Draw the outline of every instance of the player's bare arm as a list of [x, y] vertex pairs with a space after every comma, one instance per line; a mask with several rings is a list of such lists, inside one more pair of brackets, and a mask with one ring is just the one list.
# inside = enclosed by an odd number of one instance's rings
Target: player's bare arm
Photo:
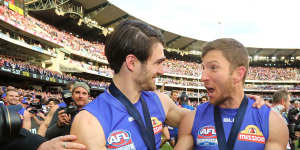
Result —
[[178, 141], [176, 145], [174, 150], [192, 150], [193, 148], [194, 143], [193, 142], [193, 138], [192, 133], [191, 135], [194, 119], [195, 115], [195, 111], [192, 111], [185, 115], [181, 122], [180, 122], [178, 134]]
[[280, 114], [273, 111], [270, 111], [269, 124], [269, 137], [266, 143], [265, 150], [286, 150], [288, 142], [289, 134], [288, 128]]
[[166, 124], [174, 127], [178, 127], [180, 122], [185, 114], [186, 114], [191, 111], [183, 108], [178, 107], [172, 100], [170, 97], [165, 94], [158, 92], [156, 92], [160, 99], [162, 103], [164, 110], [166, 114]]
[[72, 135], [76, 135], [78, 137], [76, 141], [74, 142], [80, 143], [86, 145], [88, 150], [106, 150], [106, 146], [105, 148], [106, 142], [104, 132], [101, 125], [95, 117], [87, 111], [83, 110], [84, 111], [80, 111], [75, 117], [74, 121], [73, 121], [70, 134]]

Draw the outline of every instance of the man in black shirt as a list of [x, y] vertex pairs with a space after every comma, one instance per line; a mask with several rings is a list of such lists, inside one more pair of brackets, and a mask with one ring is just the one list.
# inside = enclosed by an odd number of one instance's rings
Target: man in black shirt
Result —
[[8, 143], [1, 144], [0, 147], [1, 150], [53, 150], [68, 149], [81, 150], [85, 150], [86, 148], [84, 145], [72, 142], [73, 141], [77, 139], [76, 136], [72, 135], [61, 136], [48, 141], [43, 137], [39, 136], [40, 135], [30, 133], [28, 130], [22, 129], [21, 128], [20, 135], [16, 137], [11, 141]]

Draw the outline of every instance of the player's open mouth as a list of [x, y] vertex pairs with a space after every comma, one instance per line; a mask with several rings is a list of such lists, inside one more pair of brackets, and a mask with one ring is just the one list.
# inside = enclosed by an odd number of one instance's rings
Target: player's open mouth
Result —
[[206, 87], [207, 91], [209, 97], [213, 96], [212, 95], [215, 91], [215, 89], [210, 87]]

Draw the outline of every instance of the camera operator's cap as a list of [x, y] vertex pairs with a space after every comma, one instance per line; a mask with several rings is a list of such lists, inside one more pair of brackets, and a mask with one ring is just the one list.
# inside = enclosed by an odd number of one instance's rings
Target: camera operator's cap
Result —
[[89, 94], [90, 92], [90, 88], [86, 83], [82, 82], [75, 82], [75, 84], [73, 86], [72, 93], [77, 87], [81, 87], [87, 90]]

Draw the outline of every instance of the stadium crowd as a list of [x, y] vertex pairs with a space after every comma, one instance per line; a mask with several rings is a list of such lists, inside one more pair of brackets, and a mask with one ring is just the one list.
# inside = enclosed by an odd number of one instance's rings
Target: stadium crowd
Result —
[[298, 68], [288, 68], [290, 67], [284, 68], [266, 67], [250, 67], [249, 72], [247, 78], [249, 80], [259, 80], [278, 81], [286, 81], [290, 80], [299, 81], [300, 79], [300, 69]]
[[11, 69], [15, 69], [23, 71], [26, 71], [30, 73], [42, 75], [50, 77], [68, 81], [80, 81], [88, 83], [91, 86], [95, 86], [104, 88], [107, 86], [108, 82], [96, 80], [89, 80], [82, 78], [70, 75], [70, 74], [56, 72], [48, 69], [42, 68], [42, 67], [37, 65], [31, 64], [23, 58], [19, 58], [10, 56], [6, 56], [0, 55], [0, 67], [10, 68]]
[[[3, 12], [0, 18], [1, 19], [9, 23], [13, 22], [13, 25], [20, 27], [22, 30], [29, 31], [35, 35], [41, 36], [45, 39], [51, 39], [52, 43], [54, 41], [59, 44], [65, 47], [69, 47], [71, 51], [75, 49], [74, 53], [79, 54], [86, 57], [99, 59], [106, 61], [104, 54], [104, 49], [105, 47], [103, 43], [93, 42], [87, 41], [72, 34], [65, 31], [60, 31], [55, 27], [45, 23], [32, 17], [28, 15], [25, 17], [3, 6], [0, 6], [0, 11]], [[250, 67], [248, 75], [246, 80], [257, 80], [280, 81], [293, 80], [295, 81], [300, 80], [300, 69], [296, 68], [286, 68], [264, 67]], [[200, 77], [202, 68], [200, 64], [192, 62], [188, 62], [184, 61], [167, 59], [164, 63], [165, 67], [165, 73], [184, 76]], [[95, 71], [99, 68], [93, 66], [84, 67]], [[100, 67], [102, 71], [111, 71], [106, 68]], [[36, 43], [39, 47], [43, 47], [40, 43]], [[22, 40], [23, 36], [18, 39]], [[85, 63], [81, 65], [86, 66]], [[53, 51], [52, 49], [49, 50]]]
[[201, 74], [202, 69], [200, 64], [196, 63], [183, 61], [171, 59], [166, 59], [166, 61], [164, 63], [165, 68], [165, 72], [170, 74], [183, 75], [197, 77], [199, 77]]
[[[22, 105], [23, 109], [22, 115], [26, 115], [25, 109], [34, 109], [36, 103], [40, 103], [41, 107], [35, 112], [30, 114], [31, 122], [35, 122], [35, 125], [27, 127], [32, 133], [44, 136], [49, 128], [39, 128], [47, 123], [47, 127], [55, 112], [57, 119], [55, 124], [60, 127], [59, 117], [61, 109], [67, 105], [64, 100], [65, 96], [61, 91], [41, 90], [16, 88], [10, 85], [6, 85], [0, 87], [1, 102], [7, 105]], [[52, 26], [44, 23], [28, 15], [24, 17], [13, 11], [9, 10], [5, 7], [0, 6], [0, 19], [5, 21], [28, 32], [41, 37], [76, 52], [73, 52], [83, 56], [100, 60], [106, 60], [104, 53], [105, 44], [98, 42], [92, 42], [85, 40], [63, 30], [59, 30]], [[89, 80], [68, 74], [64, 73], [56, 72], [28, 62], [25, 58], [0, 55], [0, 67], [8, 68], [14, 70], [19, 70], [68, 81], [74, 85], [68, 90], [73, 93], [76, 88], [82, 87], [88, 92], [88, 102], [92, 101], [95, 98], [90, 95], [90, 87], [94, 86], [106, 88], [109, 82], [98, 80]], [[257, 67], [250, 67], [247, 80], [278, 81], [286, 81], [291, 80], [296, 81], [300, 81], [300, 68], [294, 68]], [[197, 78], [201, 76], [202, 66], [198, 63], [167, 59], [164, 63], [166, 73], [178, 76], [189, 76]], [[198, 80], [189, 78], [179, 77], [162, 76], [157, 78], [157, 83], [162, 83], [173, 87], [180, 86], [203, 87], [203, 83]], [[107, 76], [112, 77], [113, 71], [105, 64], [89, 63], [68, 58], [68, 63], [74, 64], [82, 68], [88, 72], [94, 72], [103, 76]], [[294, 85], [272, 84], [268, 85], [262, 84], [250, 84], [246, 83], [245, 88], [249, 90], [278, 90], [284, 88], [290, 90], [300, 90], [300, 85]], [[192, 107], [197, 107], [202, 101], [206, 94], [203, 90], [194, 91], [195, 90], [177, 90], [181, 95], [185, 95], [189, 101], [188, 105]], [[55, 50], [42, 44], [37, 41], [28, 40], [28, 38], [19, 34], [8, 31], [2, 28], [0, 32], [10, 37], [26, 43], [47, 50], [56, 55]], [[272, 94], [254, 93], [261, 96], [266, 100], [272, 100]], [[17, 91], [13, 94], [15, 102], [10, 101], [10, 95], [9, 91]], [[292, 95], [291, 98], [295, 100], [300, 99], [300, 95]], [[84, 82], [88, 84], [87, 86], [77, 82]], [[169, 94], [172, 91], [164, 91]], [[200, 96], [201, 100], [199, 101]]]
[[[52, 56], [56, 56], [57, 54], [56, 50], [53, 48], [45, 45], [38, 41], [31, 38], [29, 38], [23, 35], [10, 30], [8, 30], [2, 27], [0, 27], [0, 33], [1, 35], [5, 35], [8, 38], [15, 40], [22, 43], [20, 44], [22, 45], [26, 45], [31, 48], [42, 52], [48, 54]], [[16, 42], [15, 42], [16, 44], [18, 43]]]
[[[286, 68], [266, 67], [254, 67], [250, 66], [249, 68], [249, 72], [247, 76], [246, 80], [263, 80], [270, 81], [289, 81], [287, 80], [299, 81], [300, 79], [300, 69], [298, 68]], [[202, 71], [201, 64], [196, 63], [192, 62], [188, 62], [176, 60], [173, 60], [167, 59], [165, 63], [166, 73], [171, 74], [185, 76], [200, 77]]]
[[112, 77], [113, 73], [113, 71], [107, 66], [109, 65], [100, 64], [94, 65], [90, 62], [91, 63], [86, 63], [82, 61], [77, 61], [73, 59], [69, 58], [68, 59], [68, 63], [75, 64], [79, 67], [80, 67], [84, 68], [82, 69], [88, 72], [92, 72], [96, 74], [101, 74], [99, 75], [105, 76]]
[[[164, 83], [168, 86], [179, 87], [177, 86], [193, 88], [198, 87], [203, 87], [204, 89], [204, 83], [199, 80], [182, 78], [174, 77], [173, 77], [162, 76], [157, 78], [157, 83], [161, 83], [160, 84]], [[245, 85], [245, 89], [248, 90], [277, 90], [281, 89], [294, 90], [299, 90], [300, 86], [299, 84], [278, 84], [280, 83], [274, 84], [262, 84], [246, 83]]]
[[29, 15], [25, 17], [11, 10], [4, 6], [0, 6], [0, 12], [2, 12], [0, 16], [0, 19], [7, 22], [14, 26], [47, 40], [48, 40], [57, 44], [64, 47], [68, 47], [68, 50], [73, 51], [73, 50], [77, 52], [74, 53], [78, 53], [81, 55], [95, 59], [106, 60], [106, 59], [104, 55], [104, 44], [99, 42], [92, 42], [85, 40], [82, 38], [78, 38], [77, 36], [62, 30], [62, 31], [59, 30], [53, 26], [52, 26], [34, 18]]

